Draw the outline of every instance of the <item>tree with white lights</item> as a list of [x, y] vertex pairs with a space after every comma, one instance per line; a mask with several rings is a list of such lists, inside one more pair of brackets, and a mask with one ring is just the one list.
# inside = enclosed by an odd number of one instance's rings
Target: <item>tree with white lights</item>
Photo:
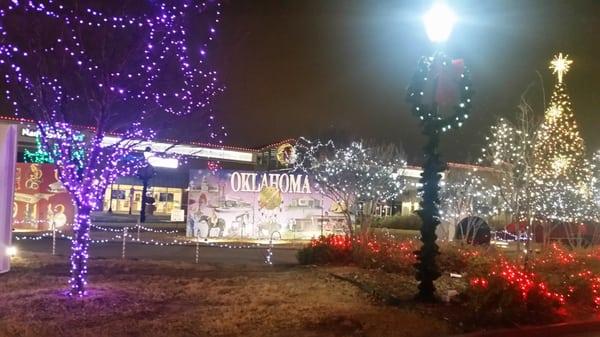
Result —
[[[219, 2], [201, 3], [176, 0], [165, 2], [144, 1], [133, 5], [126, 2], [109, 2], [86, 7], [75, 1], [4, 1], [0, 7], [0, 71], [4, 80], [3, 96], [14, 109], [16, 116], [36, 119], [43, 150], [57, 166], [60, 179], [76, 204], [77, 212], [71, 249], [70, 295], [85, 296], [91, 212], [99, 207], [106, 188], [119, 176], [130, 175], [145, 164], [144, 157], [135, 151], [144, 142], [153, 139], [156, 133], [150, 128], [153, 119], [205, 112], [206, 122], [197, 127], [204, 129], [212, 125], [213, 119], [209, 112], [212, 98], [221, 90], [214, 71], [209, 68], [206, 62], [208, 42], [213, 39], [220, 14]], [[188, 32], [188, 22], [195, 25]], [[205, 22], [201, 31], [199, 22]]]
[[513, 223], [528, 220], [532, 202], [530, 196], [533, 161], [533, 141], [537, 124], [532, 119], [532, 109], [523, 96], [519, 108], [518, 122], [514, 123], [504, 118], [500, 118], [490, 129], [490, 133], [486, 138], [486, 144], [482, 151], [482, 156], [478, 159], [479, 164], [491, 167], [494, 171], [493, 184], [497, 190], [497, 195], [501, 202], [499, 206], [503, 212], [510, 213]]
[[[528, 95], [529, 89], [533, 87], [533, 82], [521, 96], [516, 115], [513, 122], [505, 118], [499, 118], [491, 128], [489, 134], [486, 138], [486, 144], [482, 150], [482, 155], [478, 161], [480, 165], [491, 167], [494, 172], [494, 177], [491, 181], [495, 188], [498, 201], [499, 212], [504, 215], [509, 215], [511, 222], [515, 227], [515, 234], [520, 238], [523, 230], [525, 231], [527, 240], [526, 245], [529, 258], [531, 240], [533, 233], [533, 196], [532, 192], [533, 182], [533, 168], [534, 158], [533, 153], [535, 134], [539, 124], [536, 120], [533, 106], [529, 102]], [[516, 242], [519, 247], [521, 241]]]
[[572, 61], [561, 53], [552, 60], [550, 68], [557, 76], [557, 82], [554, 88], [549, 106], [546, 110], [543, 123], [537, 131], [534, 145], [533, 188], [534, 211], [535, 215], [541, 222], [544, 229], [544, 242], [547, 243], [553, 230], [562, 225], [572, 245], [581, 242], [581, 227], [576, 225], [588, 219], [590, 214], [590, 175], [589, 164], [585, 157], [585, 144], [579, 133], [570, 102], [563, 80], [564, 75], [568, 72]]
[[456, 237], [466, 242], [475, 242], [475, 239], [485, 220], [497, 214], [499, 210], [495, 204], [497, 188], [489, 183], [489, 178], [484, 177], [481, 171], [470, 169], [451, 169], [446, 171], [446, 175], [440, 193], [440, 214], [441, 218], [452, 226], [456, 226], [464, 219], [466, 219], [466, 226], [460, 226], [456, 228]]
[[593, 155], [592, 164], [592, 176], [591, 185], [592, 195], [594, 207], [594, 215], [595, 221], [600, 223], [600, 150]]
[[302, 171], [311, 176], [320, 192], [335, 203], [337, 209], [345, 216], [349, 233], [353, 235], [352, 214], [356, 214], [359, 202], [363, 203], [363, 215], [372, 216], [375, 208], [375, 204], [397, 199], [405, 188], [405, 180], [401, 173], [406, 164], [399, 156], [398, 151], [392, 150], [388, 147], [366, 147], [360, 142], [352, 142], [348, 147], [338, 148], [331, 141], [324, 143], [301, 138], [296, 145], [298, 157], [294, 169]]

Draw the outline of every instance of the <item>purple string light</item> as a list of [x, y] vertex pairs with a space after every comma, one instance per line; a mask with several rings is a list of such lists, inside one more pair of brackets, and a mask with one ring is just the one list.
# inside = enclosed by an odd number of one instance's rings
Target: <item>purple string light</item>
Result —
[[[77, 213], [72, 242], [70, 287], [69, 295], [86, 296], [88, 250], [90, 242], [90, 213], [99, 208], [105, 190], [117, 177], [131, 175], [146, 164], [145, 159], [133, 150], [142, 143], [156, 138], [156, 132], [145, 125], [155, 113], [164, 112], [179, 116], [200, 112], [207, 114], [206, 126], [213, 142], [222, 144], [220, 137], [226, 134], [223, 127], [217, 125], [210, 106], [214, 98], [223, 90], [217, 78], [217, 72], [211, 69], [207, 62], [209, 42], [214, 40], [221, 13], [221, 3], [213, 1], [198, 3], [187, 0], [177, 0], [162, 2], [148, 1], [140, 5], [142, 13], [131, 15], [116, 15], [92, 8], [72, 8], [52, 0], [25, 1], [13, 0], [0, 5], [0, 75], [4, 81], [3, 96], [12, 107], [15, 115], [29, 114], [36, 119], [42, 145], [53, 157], [61, 181], [76, 204]], [[186, 23], [198, 24], [197, 16], [208, 21], [206, 36], [199, 44], [197, 33], [189, 34]], [[115, 143], [107, 143], [105, 135], [117, 131], [120, 139]], [[43, 28], [36, 30], [23, 24], [26, 20]], [[84, 157], [72, 155], [82, 149], [86, 150]], [[80, 128], [77, 124], [91, 125], [91, 128]]]

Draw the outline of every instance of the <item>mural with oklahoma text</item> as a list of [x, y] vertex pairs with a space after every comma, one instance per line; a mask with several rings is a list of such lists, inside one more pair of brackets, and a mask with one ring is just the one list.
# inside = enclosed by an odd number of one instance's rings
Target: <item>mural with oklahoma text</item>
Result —
[[52, 228], [53, 222], [56, 229], [60, 229], [69, 224], [73, 224], [75, 209], [68, 193], [58, 179], [57, 172], [54, 165], [50, 164], [16, 163], [15, 192], [13, 214], [13, 228], [17, 230], [47, 230]]
[[340, 232], [344, 231], [344, 216], [336, 210], [335, 203], [320, 194], [314, 187], [313, 181], [308, 175], [285, 173], [269, 173], [246, 171], [234, 171], [222, 170], [215, 172], [208, 170], [191, 170], [188, 201], [187, 236], [196, 236], [202, 238], [250, 238], [259, 239], [280, 238], [287, 239], [315, 237], [324, 234]]

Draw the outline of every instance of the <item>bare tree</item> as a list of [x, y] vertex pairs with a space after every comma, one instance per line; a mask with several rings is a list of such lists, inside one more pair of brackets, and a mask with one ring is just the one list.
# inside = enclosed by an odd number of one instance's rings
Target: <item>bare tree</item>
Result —
[[440, 214], [441, 218], [455, 228], [456, 232], [455, 238], [467, 243], [476, 243], [475, 239], [485, 220], [498, 213], [498, 208], [494, 205], [496, 190], [493, 186], [486, 182], [486, 177], [483, 176], [482, 172], [472, 169], [454, 169], [450, 168], [446, 173], [440, 193]]
[[511, 221], [515, 226], [519, 247], [521, 234], [521, 225], [525, 223], [525, 228], [527, 240], [527, 251], [531, 253], [531, 247], [534, 228], [532, 185], [534, 160], [533, 151], [535, 136], [539, 123], [535, 117], [535, 107], [530, 102], [530, 90], [535, 86], [535, 82], [530, 84], [522, 94], [515, 115], [515, 123], [505, 118], [499, 118], [490, 130], [490, 134], [486, 138], [487, 143], [483, 149], [479, 163], [492, 167], [495, 171], [494, 184], [497, 190], [497, 195], [501, 202], [500, 206], [501, 212], [510, 214]]
[[314, 180], [321, 193], [338, 205], [339, 211], [343, 213], [345, 217], [349, 233], [353, 235], [352, 214], [356, 214], [357, 203], [362, 202], [364, 215], [370, 216], [374, 214], [375, 206], [378, 202], [384, 202], [399, 197], [405, 187], [405, 181], [401, 171], [406, 165], [403, 159], [399, 157], [399, 151], [391, 146], [375, 147], [366, 147], [360, 142], [352, 142], [348, 147], [338, 148], [331, 141], [323, 143], [302, 138], [298, 141], [297, 146], [298, 159], [294, 168], [309, 174]]

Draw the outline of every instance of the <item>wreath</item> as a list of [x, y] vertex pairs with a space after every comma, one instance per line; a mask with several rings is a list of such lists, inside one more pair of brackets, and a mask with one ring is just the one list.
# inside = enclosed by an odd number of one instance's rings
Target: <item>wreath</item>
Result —
[[[436, 129], [440, 129], [444, 132], [453, 128], [461, 127], [464, 121], [469, 118], [469, 113], [472, 106], [471, 101], [472, 93], [470, 72], [461, 60], [452, 60], [440, 53], [433, 57], [423, 57], [419, 62], [417, 70], [412, 79], [407, 94], [407, 100], [412, 106], [412, 113], [419, 118], [422, 124], [432, 122], [436, 124]], [[439, 89], [458, 88], [458, 92], [454, 100], [450, 116], [441, 117], [437, 108], [437, 99], [436, 94], [432, 95], [432, 101], [430, 105], [424, 104], [423, 101], [427, 85], [433, 80], [437, 82], [441, 79], [445, 79], [447, 83], [433, 83], [434, 94]], [[457, 68], [461, 68], [457, 76], [448, 76], [448, 74], [453, 75]]]

